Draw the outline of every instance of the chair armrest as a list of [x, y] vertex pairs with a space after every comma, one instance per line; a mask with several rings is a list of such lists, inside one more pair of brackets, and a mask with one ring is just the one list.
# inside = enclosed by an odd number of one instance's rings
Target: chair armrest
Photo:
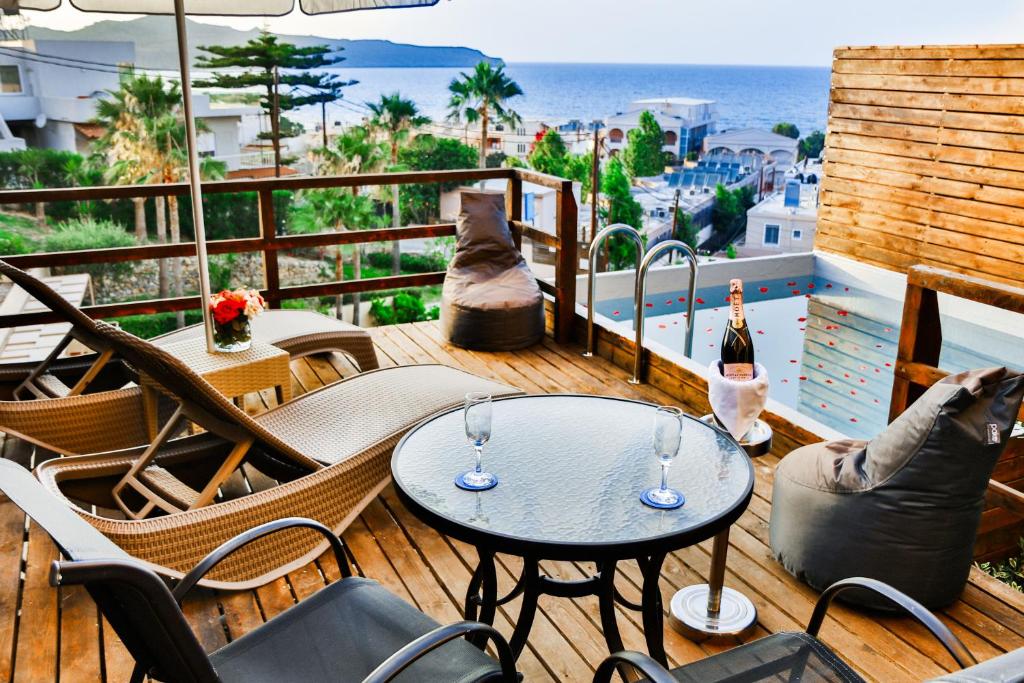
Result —
[[231, 554], [255, 541], [271, 534], [290, 529], [303, 528], [315, 531], [326, 537], [331, 546], [343, 577], [350, 577], [352, 573], [341, 539], [328, 528], [320, 523], [310, 519], [294, 517], [271, 521], [248, 530], [227, 541], [212, 551], [178, 582], [173, 591], [174, 598], [180, 603], [187, 593], [210, 571]]
[[502, 635], [492, 627], [479, 622], [464, 621], [438, 627], [411, 642], [399, 650], [382, 663], [364, 679], [362, 683], [387, 683], [419, 659], [447, 642], [472, 633], [482, 634], [494, 643], [502, 673], [502, 680], [506, 683], [513, 683], [518, 680], [514, 657], [508, 643]]
[[645, 676], [650, 683], [678, 683], [675, 677], [659, 663], [648, 655], [634, 651], [622, 651], [612, 654], [603, 660], [596, 671], [593, 681], [595, 683], [610, 683], [618, 665], [623, 664], [629, 665]]
[[819, 597], [805, 632], [816, 637], [823, 623], [826, 613], [834, 598], [839, 594], [851, 589], [861, 589], [870, 591], [887, 599], [906, 612], [927, 629], [943, 646], [961, 667], [966, 667], [975, 663], [974, 658], [960, 640], [936, 617], [925, 607], [900, 591], [878, 580], [862, 577], [853, 577], [836, 582], [828, 587]]

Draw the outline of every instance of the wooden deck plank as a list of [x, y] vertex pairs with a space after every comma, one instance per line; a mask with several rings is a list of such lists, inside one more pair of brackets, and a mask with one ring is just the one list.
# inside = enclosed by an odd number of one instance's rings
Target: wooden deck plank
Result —
[[[19, 580], [25, 519], [9, 502], [0, 505], [0, 669], [0, 681], [10, 680], [75, 681], [125, 680], [132, 669], [131, 659], [107, 623], [98, 623], [94, 606], [81, 591], [56, 591], [47, 584], [48, 563], [57, 553], [46, 537], [31, 528], [25, 577]], [[698, 409], [672, 396], [691, 396], [693, 388], [628, 384], [629, 373], [605, 358], [583, 358], [579, 346], [562, 346], [549, 339], [527, 350], [497, 354], [462, 350], [444, 342], [436, 322], [371, 329], [381, 366], [439, 362], [514, 385], [530, 392], [586, 393], [619, 396]], [[440, 535], [405, 510], [389, 486], [343, 534], [356, 572], [374, 579], [441, 622], [457, 621], [476, 556], [474, 548]], [[780, 460], [772, 454], [755, 461], [755, 491], [750, 506], [732, 530], [726, 582], [752, 599], [760, 613], [753, 639], [778, 630], [803, 628], [818, 594], [790, 575], [771, 557], [768, 535], [774, 469]], [[924, 630], [903, 618], [871, 614], [836, 604], [821, 633], [826, 642], [870, 680], [912, 681], [934, 676], [954, 666], [943, 650]], [[336, 561], [328, 554], [280, 579], [250, 592], [200, 591], [186, 602], [186, 612], [205, 647], [214, 648], [258, 626], [341, 576]], [[588, 680], [605, 651], [595, 599], [542, 599], [535, 626], [519, 664], [528, 681]], [[981, 660], [1024, 644], [1024, 595], [974, 569], [962, 599], [939, 615]], [[705, 581], [710, 562], [709, 541], [669, 554], [662, 572], [661, 589], [665, 603], [678, 588]], [[354, 368], [343, 358], [334, 356], [302, 358], [292, 363], [292, 386], [295, 396], [352, 374]], [[694, 643], [666, 628], [665, 648], [672, 663], [685, 663], [727, 649], [739, 641]], [[620, 606], [619, 623], [626, 646], [643, 649], [643, 633], [638, 615]], [[565, 579], [582, 578], [594, 569], [586, 563], [543, 562], [542, 572]], [[617, 584], [627, 598], [639, 599], [640, 575], [634, 563], [621, 563]], [[520, 559], [501, 556], [498, 563], [500, 589], [509, 590], [520, 572]], [[495, 627], [509, 636], [518, 613], [519, 599], [499, 609]], [[274, 484], [249, 470], [232, 487], [232, 495]], [[277, 402], [271, 391], [246, 397], [245, 410], [258, 413]], [[10, 442], [3, 451], [28, 465], [33, 453]], [[628, 351], [617, 347], [606, 351], [622, 355]], [[20, 619], [14, 608], [21, 596]]]

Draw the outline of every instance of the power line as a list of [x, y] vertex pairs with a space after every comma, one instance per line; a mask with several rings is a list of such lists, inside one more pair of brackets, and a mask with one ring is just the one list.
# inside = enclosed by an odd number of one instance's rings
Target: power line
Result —
[[152, 67], [145, 67], [134, 64], [123, 64], [104, 62], [84, 59], [62, 55], [58, 55], [38, 52], [15, 46], [4, 46], [0, 49], [21, 53], [26, 56], [60, 60], [84, 64], [118, 69], [123, 71], [127, 68], [156, 72], [161, 71], [171, 71], [174, 69], [163, 69]]

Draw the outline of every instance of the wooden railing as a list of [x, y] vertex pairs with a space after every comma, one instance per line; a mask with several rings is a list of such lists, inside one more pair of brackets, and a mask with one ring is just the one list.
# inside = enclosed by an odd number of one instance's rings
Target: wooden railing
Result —
[[[1024, 289], [924, 265], [909, 268], [890, 408], [890, 421], [899, 416], [933, 384], [950, 374], [939, 368], [942, 334], [938, 294], [960, 298], [1019, 314], [1024, 314]], [[1024, 440], [1012, 439], [997, 465], [987, 490], [987, 503], [1010, 514], [994, 516], [986, 512], [977, 550], [982, 557], [1001, 556], [1015, 548], [1024, 517], [1024, 493], [1017, 489], [1024, 484]], [[997, 534], [1004, 529], [1012, 533]], [[1023, 408], [1018, 418], [1024, 419]]]
[[[339, 187], [358, 187], [427, 183], [469, 183], [490, 179], [507, 179], [506, 209], [517, 247], [524, 237], [557, 250], [554, 285], [540, 280], [542, 290], [554, 298], [555, 338], [564, 343], [571, 338], [575, 299], [576, 249], [561, 250], [560, 244], [576, 245], [577, 209], [571, 181], [530, 171], [500, 168], [333, 176], [319, 176], [219, 181], [203, 183], [204, 194], [255, 192], [258, 200], [259, 234], [252, 237], [208, 241], [209, 254], [260, 252], [263, 260], [265, 280], [262, 292], [271, 307], [280, 307], [282, 300], [397, 289], [442, 284], [444, 271], [289, 286], [281, 286], [277, 256], [283, 250], [384, 242], [455, 235], [455, 224], [422, 225], [393, 228], [279, 236], [275, 229], [273, 191]], [[22, 268], [112, 263], [195, 256], [194, 241], [102, 249], [3, 256], [8, 262]], [[189, 195], [189, 185], [182, 184], [136, 185], [0, 191], [0, 205], [76, 201], [93, 201]], [[524, 181], [554, 189], [557, 197], [556, 234], [546, 233], [522, 222], [522, 185]], [[201, 307], [198, 295], [86, 306], [83, 311], [96, 318], [195, 309]], [[0, 327], [55, 322], [57, 317], [47, 312], [0, 315]]]

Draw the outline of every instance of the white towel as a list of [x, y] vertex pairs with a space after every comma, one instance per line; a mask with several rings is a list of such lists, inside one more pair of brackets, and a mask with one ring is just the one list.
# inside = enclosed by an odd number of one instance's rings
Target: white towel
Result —
[[719, 360], [714, 360], [708, 367], [709, 401], [717, 419], [738, 441], [748, 432], [763, 410], [767, 400], [769, 384], [767, 370], [757, 362], [754, 369], [754, 379], [747, 381], [738, 381], [725, 378], [722, 374]]

